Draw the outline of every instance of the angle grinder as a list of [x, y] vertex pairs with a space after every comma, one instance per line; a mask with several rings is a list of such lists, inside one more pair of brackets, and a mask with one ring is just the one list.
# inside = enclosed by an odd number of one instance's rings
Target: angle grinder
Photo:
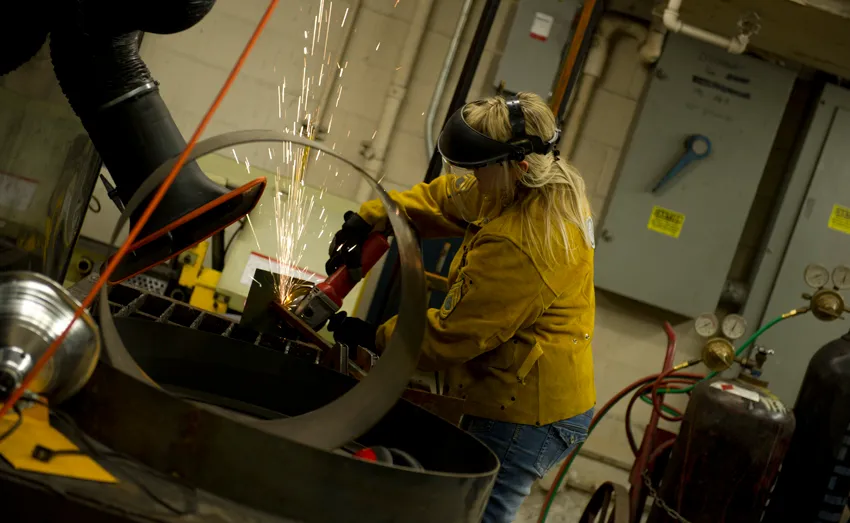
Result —
[[[311, 286], [302, 286], [294, 291], [287, 299], [290, 309], [294, 311], [295, 315], [302, 320], [314, 330], [320, 329], [329, 318], [338, 312], [342, 305], [344, 298], [349, 294], [356, 284], [349, 274], [347, 267], [343, 265], [339, 268], [324, 281]], [[362, 247], [361, 254], [361, 265], [364, 274], [368, 272], [387, 251], [389, 247], [388, 239], [381, 233], [373, 232], [367, 238]]]

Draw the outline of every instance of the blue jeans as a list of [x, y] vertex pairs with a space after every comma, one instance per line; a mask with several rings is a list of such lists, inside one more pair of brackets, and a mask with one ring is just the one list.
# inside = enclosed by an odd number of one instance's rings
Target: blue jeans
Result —
[[462, 427], [487, 445], [499, 458], [501, 465], [495, 484], [484, 513], [482, 523], [508, 523], [513, 521], [520, 506], [529, 493], [535, 479], [542, 478], [549, 469], [564, 459], [575, 446], [586, 439], [594, 409], [569, 419], [542, 426], [525, 425], [497, 421], [465, 415]]

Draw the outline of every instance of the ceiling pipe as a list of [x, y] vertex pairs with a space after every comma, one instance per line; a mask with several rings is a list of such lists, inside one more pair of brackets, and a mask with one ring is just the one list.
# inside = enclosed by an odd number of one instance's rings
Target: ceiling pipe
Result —
[[734, 37], [726, 37], [683, 23], [679, 17], [680, 8], [683, 0], [668, 0], [667, 6], [664, 10], [662, 17], [663, 22], [666, 28], [671, 31], [676, 33], [680, 33], [693, 38], [723, 48], [733, 54], [742, 54], [747, 48], [750, 38], [756, 31], [746, 31], [743, 27], [741, 23], [739, 23], [740, 30], [738, 35]]

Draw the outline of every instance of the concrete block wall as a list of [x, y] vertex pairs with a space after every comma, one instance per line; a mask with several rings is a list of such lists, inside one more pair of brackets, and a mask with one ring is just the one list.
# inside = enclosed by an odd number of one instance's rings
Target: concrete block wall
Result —
[[[352, 0], [323, 0], [324, 14], [332, 9], [327, 47], [331, 64], [320, 71], [325, 45], [323, 40], [312, 46], [313, 24], [321, 3], [316, 0], [280, 5], [204, 136], [210, 136], [226, 131], [255, 128], [289, 129], [293, 127], [305, 58], [308, 77], [313, 76], [309, 108], [315, 107], [324, 89], [333, 90], [326, 115], [319, 115], [324, 127], [332, 126], [323, 140], [345, 156], [362, 162], [361, 147], [373, 137], [414, 14], [415, 1], [363, 0], [355, 17], [350, 10], [345, 25], [353, 24], [353, 31], [342, 61], [338, 56], [343, 32], [342, 21]], [[188, 136], [202, 116], [251, 33], [268, 2], [261, 0], [219, 0], [211, 13], [194, 28], [175, 35], [145, 35], [141, 54], [160, 83], [161, 92], [183, 134]], [[402, 110], [386, 157], [385, 180], [387, 187], [403, 189], [423, 180], [428, 161], [424, 144], [425, 116], [462, 4], [455, 0], [436, 0]], [[487, 87], [507, 32], [515, 0], [503, 1], [469, 97], [473, 98], [492, 92]], [[436, 120], [440, 126], [485, 1], [476, 0]], [[340, 175], [328, 185], [328, 191], [343, 196], [353, 196], [359, 177], [334, 161], [329, 161]], [[280, 159], [269, 159], [265, 147], [241, 147], [237, 153], [273, 172]], [[278, 113], [277, 89], [285, 80], [287, 85], [282, 119]], [[326, 176], [312, 177], [309, 173], [307, 183], [323, 185]], [[344, 69], [342, 77], [338, 76], [337, 60]]]

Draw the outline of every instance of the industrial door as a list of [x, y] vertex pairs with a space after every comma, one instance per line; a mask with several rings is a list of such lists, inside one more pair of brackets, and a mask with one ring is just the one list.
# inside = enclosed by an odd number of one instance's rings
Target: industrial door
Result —
[[[764, 315], [764, 322], [792, 309], [807, 304], [800, 295], [814, 291], [805, 284], [803, 277], [806, 266], [813, 263], [823, 265], [831, 271], [838, 265], [850, 265], [850, 219], [844, 220], [845, 209], [850, 213], [850, 110], [832, 108], [832, 120], [795, 226]], [[850, 328], [850, 320], [823, 322], [808, 314], [778, 324], [759, 338], [758, 343], [776, 351], [765, 367], [765, 379], [770, 380], [770, 387], [787, 405], [793, 405], [809, 361], [815, 352], [824, 344], [846, 333]]]

